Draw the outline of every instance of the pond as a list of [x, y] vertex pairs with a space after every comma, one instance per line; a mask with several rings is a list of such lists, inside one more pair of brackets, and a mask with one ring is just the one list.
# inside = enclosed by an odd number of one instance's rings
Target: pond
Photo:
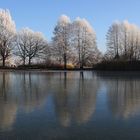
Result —
[[28, 72], [21, 71], [17, 72], [0, 72], [0, 140], [140, 140], [140, 72], [94, 72], [90, 71], [78, 72], [80, 71], [72, 72]]

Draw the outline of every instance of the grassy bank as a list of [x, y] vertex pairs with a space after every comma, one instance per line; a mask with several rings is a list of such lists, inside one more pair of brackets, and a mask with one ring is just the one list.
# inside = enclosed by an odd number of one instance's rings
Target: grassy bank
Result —
[[34, 70], [39, 71], [37, 70], [41, 71], [45, 71], [43, 70], [48, 71], [52, 70], [57, 71], [61, 71], [59, 70], [63, 71], [67, 71], [65, 70], [70, 71], [82, 71], [80, 70], [86, 71], [90, 71], [94, 69], [92, 68], [88, 68], [90, 67], [86, 68], [88, 67], [82, 69], [74, 67], [72, 67], [68, 66], [67, 69], [64, 69], [63, 65], [47, 65], [39, 64], [36, 64], [32, 65], [21, 65], [17, 67], [7, 67], [9, 66], [4, 67], [0, 66], [0, 71], [5, 71], [3, 70], [10, 71], [14, 71], [18, 70], [16, 71], [21, 70], [29, 71], [32, 70], [30, 71]]
[[29, 65], [21, 65], [17, 67], [0, 67], [0, 70], [49, 70], [47, 71], [52, 70], [54, 70], [59, 71], [59, 70], [63, 71], [67, 70], [68, 71], [82, 71], [80, 70], [87, 71], [97, 70], [104, 71], [140, 71], [140, 61], [104, 61], [100, 63], [93, 66], [93, 68], [86, 67], [82, 69], [74, 67], [72, 67], [68, 66], [67, 69], [64, 69], [63, 65], [45, 65], [41, 64]]

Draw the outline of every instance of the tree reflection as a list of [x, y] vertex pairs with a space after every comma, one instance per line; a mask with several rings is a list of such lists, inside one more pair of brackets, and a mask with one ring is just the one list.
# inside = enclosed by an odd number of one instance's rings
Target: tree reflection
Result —
[[[98, 82], [87, 78], [88, 77], [84, 77], [84, 72], [80, 72], [80, 75], [81, 76], [77, 76], [79, 73], [78, 71], [77, 75], [72, 73], [64, 73], [64, 77], [63, 78], [61, 77], [59, 82], [58, 83], [57, 88], [55, 88], [55, 93], [54, 100], [55, 98], [54, 104], [55, 102], [55, 108], [57, 116], [61, 124], [61, 125], [66, 127], [70, 125], [73, 122], [80, 123], [78, 124], [85, 123], [90, 120], [91, 117], [95, 110], [96, 101], [96, 97], [98, 88]], [[74, 80], [70, 78], [75, 76], [76, 78]]]
[[45, 103], [47, 95], [47, 90], [48, 86], [47, 86], [45, 77], [46, 76], [42, 75], [27, 73], [17, 73], [19, 74], [7, 73], [4, 72], [0, 74], [0, 129], [10, 129], [14, 123], [16, 116], [18, 112], [18, 109], [22, 109], [27, 113], [29, 113], [37, 108], [39, 108]]
[[118, 76], [119, 77], [109, 77], [111, 78], [105, 81], [109, 81], [107, 82], [106, 83], [108, 91], [108, 102], [109, 108], [113, 114], [113, 115], [117, 117], [128, 118], [135, 115], [140, 112], [139, 107], [140, 109], [140, 79], [132, 77], [122, 77], [122, 78]]
[[[80, 124], [88, 122], [94, 113], [96, 104], [96, 96], [98, 91], [99, 85], [98, 80], [95, 80], [96, 76], [91, 74], [87, 74], [86, 72], [71, 72], [49, 73], [40, 73], [20, 72], [16, 73], [1, 73], [0, 76], [0, 129], [8, 129], [13, 127], [16, 120], [17, 115], [21, 112], [26, 113], [30, 113], [34, 111], [43, 107], [47, 100], [48, 95], [51, 93], [51, 98], [54, 104], [55, 112], [56, 116], [58, 119], [61, 125], [66, 127], [71, 125], [73, 123]], [[53, 108], [48, 108], [51, 109]]]
[[8, 104], [1, 102], [0, 103], [0, 129], [7, 130], [11, 129], [12, 126], [16, 118], [17, 106], [17, 105], [12, 102]]
[[17, 110], [17, 106], [16, 102], [13, 101], [12, 98], [8, 98], [10, 97], [8, 93], [10, 92], [10, 74], [5, 73], [1, 73], [3, 74], [0, 74], [0, 128], [5, 130], [6, 129], [10, 129], [15, 119], [16, 114]]
[[44, 104], [46, 100], [47, 88], [48, 88], [47, 86], [45, 77], [33, 74], [32, 75], [29, 71], [29, 73], [25, 73], [23, 74], [19, 77], [18, 77], [20, 82], [20, 86], [19, 84], [20, 89], [17, 91], [22, 94], [18, 96], [20, 97], [19, 98], [18, 100], [20, 103], [20, 105], [27, 113], [32, 111], [37, 108], [39, 108]]

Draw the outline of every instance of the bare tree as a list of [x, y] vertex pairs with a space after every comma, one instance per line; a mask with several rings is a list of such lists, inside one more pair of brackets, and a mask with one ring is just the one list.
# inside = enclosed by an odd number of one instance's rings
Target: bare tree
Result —
[[22, 59], [24, 66], [26, 61], [28, 58], [28, 64], [31, 65], [31, 60], [36, 57], [39, 57], [43, 55], [45, 51], [45, 49], [47, 46], [47, 42], [42, 34], [43, 33], [37, 32], [35, 32], [28, 28], [25, 28], [23, 29], [17, 33], [17, 39], [16, 39], [18, 51], [15, 53]]
[[97, 49], [96, 39], [96, 35], [93, 29], [90, 24], [89, 24], [87, 20], [78, 18], [73, 22], [73, 31], [72, 36], [73, 44], [75, 47], [77, 51], [78, 57], [79, 66], [82, 70], [85, 65], [89, 64], [94, 61], [94, 57], [91, 56], [95, 56], [96, 52], [94, 51], [99, 49]]
[[19, 57], [19, 59], [20, 57], [23, 63], [24, 66], [26, 63], [27, 54], [26, 49], [28, 46], [28, 33], [26, 29], [23, 29], [17, 33], [16, 39], [16, 43], [17, 49], [15, 51], [15, 55]]
[[0, 55], [2, 59], [2, 64], [4, 68], [5, 66], [5, 62], [9, 57], [11, 54], [11, 52], [13, 44], [13, 38], [16, 32], [15, 24], [14, 21], [13, 21], [9, 11], [7, 10], [5, 10], [1, 9], [0, 12]]
[[116, 22], [114, 23], [110, 26], [106, 37], [107, 41], [108, 50], [106, 51], [108, 51], [108, 55], [112, 58], [114, 59], [118, 59], [120, 56], [119, 57], [120, 45], [120, 23]]
[[122, 21], [124, 22], [117, 22], [112, 24], [109, 29], [107, 35], [107, 46], [108, 48], [107, 53], [106, 55], [112, 59], [116, 59], [131, 60], [129, 61], [139, 59], [140, 41], [140, 28], [133, 24], [131, 24], [127, 21]]
[[69, 43], [69, 39], [70, 25], [70, 21], [69, 17], [68, 17], [64, 15], [62, 15], [59, 19], [57, 24], [54, 30], [53, 45], [54, 45], [53, 48], [54, 46], [53, 51], [54, 55], [59, 59], [60, 63], [63, 61], [64, 65], [64, 69], [66, 69], [67, 68], [68, 54], [70, 50]]

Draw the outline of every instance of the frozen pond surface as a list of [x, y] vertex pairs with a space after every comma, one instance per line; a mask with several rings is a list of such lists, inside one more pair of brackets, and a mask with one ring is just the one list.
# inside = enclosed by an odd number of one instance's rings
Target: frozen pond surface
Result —
[[0, 140], [140, 140], [140, 74], [137, 72], [119, 73], [121, 72], [89, 72], [87, 71], [83, 72], [75, 72], [1, 72], [0, 75]]

